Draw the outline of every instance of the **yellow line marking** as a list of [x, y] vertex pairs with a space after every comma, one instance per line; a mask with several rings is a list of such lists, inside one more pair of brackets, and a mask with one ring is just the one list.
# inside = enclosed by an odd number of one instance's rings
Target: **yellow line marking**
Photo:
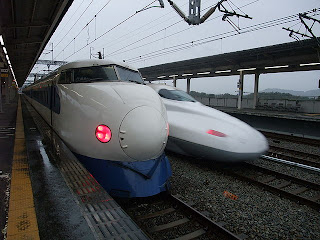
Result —
[[9, 207], [7, 239], [12, 240], [21, 239], [36, 240], [40, 239], [34, 205], [32, 189], [29, 170], [29, 165], [27, 160], [23, 121], [22, 116], [21, 101], [19, 97], [17, 114], [16, 127], [14, 151], [13, 161], [12, 165], [11, 184]]

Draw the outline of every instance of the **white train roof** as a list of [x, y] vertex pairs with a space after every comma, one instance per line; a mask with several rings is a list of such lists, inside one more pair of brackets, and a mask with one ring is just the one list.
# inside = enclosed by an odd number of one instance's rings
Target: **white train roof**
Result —
[[138, 70], [134, 68], [120, 62], [115, 62], [110, 60], [100, 59], [87, 59], [89, 60], [84, 60], [74, 61], [66, 64], [60, 67], [57, 71], [59, 72], [62, 70], [63, 70], [71, 68], [78, 68], [94, 66], [107, 65], [116, 65], [136, 71], [138, 71]]

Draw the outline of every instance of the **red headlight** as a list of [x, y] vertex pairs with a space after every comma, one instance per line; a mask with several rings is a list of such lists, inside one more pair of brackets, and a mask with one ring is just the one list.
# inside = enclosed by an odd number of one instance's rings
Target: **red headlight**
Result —
[[213, 130], [208, 130], [207, 133], [215, 136], [222, 137], [226, 137], [227, 135], [221, 132]]
[[95, 134], [97, 138], [100, 142], [106, 143], [110, 141], [112, 136], [110, 128], [105, 125], [98, 125], [96, 129]]

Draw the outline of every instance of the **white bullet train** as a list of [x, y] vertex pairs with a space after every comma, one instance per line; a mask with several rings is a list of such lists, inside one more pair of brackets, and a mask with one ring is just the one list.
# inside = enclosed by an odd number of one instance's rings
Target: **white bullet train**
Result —
[[110, 194], [117, 197], [144, 197], [154, 195], [167, 190], [171, 173], [171, 168], [168, 160], [164, 153], [168, 135], [168, 125], [165, 107], [160, 97], [149, 87], [144, 85], [140, 73], [136, 70], [125, 65], [105, 60], [87, 60], [68, 63], [46, 77], [25, 88], [23, 91], [27, 99], [67, 145], [75, 155]]
[[168, 142], [166, 149], [180, 154], [198, 157], [213, 160], [227, 162], [235, 162], [255, 159], [267, 151], [269, 146], [265, 137], [259, 132], [247, 124], [234, 117], [220, 111], [204, 105], [197, 101], [185, 92], [174, 87], [161, 84], [147, 84], [151, 87], [161, 96], [166, 107], [170, 129]]

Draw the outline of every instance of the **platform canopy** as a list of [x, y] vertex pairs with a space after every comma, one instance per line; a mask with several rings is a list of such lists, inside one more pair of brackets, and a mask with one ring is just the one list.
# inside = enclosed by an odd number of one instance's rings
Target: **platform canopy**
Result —
[[[61, 0], [57, 1], [49, 0], [0, 0], [0, 34], [4, 41], [4, 45], [8, 55], [19, 86], [22, 86], [41, 53], [73, 1], [74, 0]], [[5, 67], [8, 67], [8, 62], [5, 57], [5, 51], [1, 45], [0, 52], [0, 61], [4, 62]]]
[[275, 45], [251, 49], [210, 56], [180, 61], [158, 65], [142, 68], [139, 69], [146, 81], [177, 79], [183, 79], [237, 75], [242, 71], [246, 74], [254, 74], [258, 72], [259, 74], [281, 72], [305, 71], [312, 70], [320, 70], [320, 55], [318, 41], [315, 39], [310, 39], [308, 40], [298, 41]]

